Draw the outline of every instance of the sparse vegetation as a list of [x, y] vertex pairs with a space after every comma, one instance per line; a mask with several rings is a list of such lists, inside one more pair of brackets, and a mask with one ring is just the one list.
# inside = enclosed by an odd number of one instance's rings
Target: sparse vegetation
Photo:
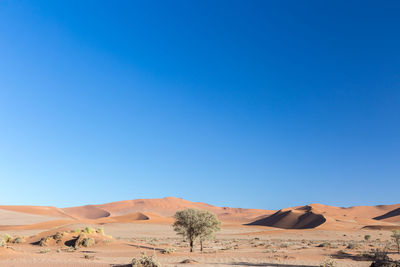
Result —
[[394, 230], [391, 236], [391, 237], [395, 244], [396, 245], [398, 254], [400, 254], [400, 231], [398, 230]]
[[186, 239], [188, 240], [190, 247], [190, 252], [193, 252], [194, 242], [195, 244], [196, 239], [200, 239], [201, 251], [203, 250], [203, 242], [204, 240], [213, 238], [215, 232], [220, 230], [220, 222], [216, 216], [212, 213], [208, 211], [204, 211], [193, 209], [187, 209], [185, 210], [176, 212], [174, 216], [175, 220], [173, 226], [178, 235], [182, 235]]
[[99, 227], [96, 231], [96, 233], [103, 235], [104, 235], [104, 228], [103, 227]]
[[12, 236], [8, 234], [5, 234], [3, 238], [3, 239], [5, 243], [9, 243], [12, 239]]
[[358, 246], [354, 243], [349, 243], [346, 248], [347, 249], [356, 249]]
[[323, 262], [320, 265], [320, 267], [336, 267], [337, 265], [337, 264], [332, 258], [328, 257], [326, 258], [325, 258]]
[[42, 249], [38, 252], [41, 254], [49, 253], [51, 250], [47, 248], [46, 249]]
[[91, 234], [95, 232], [94, 228], [90, 227], [85, 227], [84, 232], [84, 233]]
[[176, 251], [175, 248], [166, 248], [162, 250], [161, 253], [164, 254], [171, 254], [175, 252]]
[[320, 244], [316, 247], [318, 247], [331, 248], [332, 246], [333, 245], [329, 242], [324, 242]]
[[94, 245], [95, 245], [95, 239], [90, 237], [87, 237], [86, 234], [80, 234], [75, 242], [74, 248], [79, 248], [81, 246], [86, 247], [90, 247]]
[[133, 258], [132, 261], [132, 267], [161, 267], [161, 264], [160, 264], [154, 254], [153, 256], [148, 256], [144, 254], [142, 254], [140, 258]]
[[381, 251], [380, 250], [376, 250], [374, 254], [374, 258], [372, 263], [370, 267], [400, 267], [400, 261], [395, 261], [389, 258], [386, 251], [385, 250]]
[[39, 246], [47, 246], [51, 238], [52, 237], [42, 237], [39, 242]]
[[11, 241], [15, 244], [19, 244], [24, 242], [24, 238], [20, 237], [17, 237], [15, 238]]

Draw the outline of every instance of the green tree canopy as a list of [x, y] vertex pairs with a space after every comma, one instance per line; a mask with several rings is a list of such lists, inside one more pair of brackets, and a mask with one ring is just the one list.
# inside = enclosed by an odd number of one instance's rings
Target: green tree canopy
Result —
[[203, 241], [214, 237], [215, 232], [220, 230], [220, 222], [216, 216], [216, 215], [208, 211], [199, 210], [193, 209], [188, 209], [176, 212], [175, 216], [174, 214], [175, 221], [173, 225], [174, 229], [177, 233], [187, 239], [189, 243], [191, 252], [193, 251], [194, 243], [199, 238], [201, 246], [201, 251], [203, 248]]

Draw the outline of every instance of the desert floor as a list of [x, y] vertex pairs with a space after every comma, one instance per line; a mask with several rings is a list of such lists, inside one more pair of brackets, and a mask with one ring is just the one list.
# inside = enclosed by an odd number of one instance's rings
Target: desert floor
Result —
[[[389, 244], [391, 232], [383, 230], [325, 230], [321, 229], [295, 230], [288, 230], [262, 226], [247, 226], [239, 224], [223, 224], [222, 229], [213, 241], [207, 241], [203, 252], [199, 252], [199, 246], [195, 246], [195, 252], [189, 253], [188, 245], [177, 236], [168, 222], [157, 223], [144, 221], [131, 223], [109, 223], [103, 225], [105, 234], [113, 237], [108, 241], [99, 243], [91, 247], [72, 250], [63, 243], [43, 247], [33, 243], [44, 236], [53, 234], [57, 232], [71, 232], [78, 228], [82, 229], [88, 226], [98, 229], [99, 225], [81, 224], [72, 224], [50, 227], [46, 229], [9, 229], [0, 231], [1, 235], [9, 234], [14, 237], [23, 237], [24, 242], [18, 243], [9, 243], [4, 247], [0, 248], [0, 266], [128, 266], [133, 257], [138, 257], [143, 253], [156, 256], [162, 266], [184, 266], [189, 265], [204, 266], [318, 266], [326, 257], [331, 257], [340, 266], [369, 266], [372, 262], [362, 257], [365, 252], [378, 248], [382, 248]], [[395, 259], [399, 259], [392, 246], [390, 256]], [[174, 253], [165, 254], [162, 250], [171, 248], [175, 249]], [[188, 259], [194, 260], [191, 264], [181, 262]], [[371, 235], [369, 242], [364, 240], [365, 235]]]

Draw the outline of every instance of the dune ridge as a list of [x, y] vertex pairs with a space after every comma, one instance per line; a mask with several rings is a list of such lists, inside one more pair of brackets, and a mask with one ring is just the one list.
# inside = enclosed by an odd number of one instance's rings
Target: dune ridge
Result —
[[383, 220], [389, 222], [395, 222], [400, 223], [400, 208], [398, 208], [384, 214], [380, 216], [375, 217], [374, 219], [377, 220]]
[[48, 206], [0, 206], [0, 221], [3, 221], [2, 229], [11, 229], [12, 227], [32, 229], [37, 228], [43, 228], [50, 225], [58, 225], [76, 223], [105, 224], [110, 223], [130, 223], [134, 222], [153, 223], [171, 223], [173, 220], [172, 216], [176, 211], [188, 208], [207, 210], [216, 214], [222, 222], [227, 223], [270, 227], [286, 229], [312, 229], [316, 228], [331, 229], [360, 229], [364, 227], [370, 227], [374, 229], [400, 226], [400, 204], [371, 206], [337, 207], [314, 203], [312, 204], [283, 209], [276, 211], [271, 210], [219, 207], [200, 202], [194, 202], [174, 197], [168, 197], [160, 199], [141, 199], [120, 201], [97, 205], [91, 205], [63, 208], [59, 208]]
[[314, 213], [310, 210], [279, 210], [279, 211], [267, 217], [252, 222], [247, 225], [256, 225], [274, 227], [288, 229], [306, 229], [315, 228], [324, 223], [325, 223], [326, 219], [323, 215]]

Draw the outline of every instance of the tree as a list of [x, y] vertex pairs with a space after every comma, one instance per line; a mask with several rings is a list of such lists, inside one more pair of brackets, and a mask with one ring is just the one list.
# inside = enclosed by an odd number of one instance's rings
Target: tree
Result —
[[208, 239], [213, 239], [215, 236], [215, 232], [220, 230], [220, 222], [217, 217], [213, 213], [206, 211], [200, 211], [199, 218], [200, 216], [200, 223], [202, 227], [202, 229], [201, 233], [199, 237], [200, 245], [200, 251], [203, 251], [203, 241], [207, 240]]
[[396, 245], [398, 250], [398, 254], [400, 254], [400, 231], [398, 230], [394, 230], [392, 235], [391, 236], [393, 240]]
[[175, 220], [173, 226], [178, 235], [182, 235], [186, 239], [188, 240], [190, 247], [190, 252], [193, 252], [194, 242], [200, 238], [201, 250], [203, 249], [203, 241], [213, 237], [215, 232], [220, 230], [220, 222], [216, 216], [216, 215], [208, 211], [204, 211], [193, 209], [184, 209], [186, 210], [176, 212], [174, 216]]

